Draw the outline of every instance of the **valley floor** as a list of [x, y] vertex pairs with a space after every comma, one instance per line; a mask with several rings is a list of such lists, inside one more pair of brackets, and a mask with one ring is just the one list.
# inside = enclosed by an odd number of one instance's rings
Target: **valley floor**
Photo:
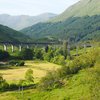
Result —
[[25, 73], [28, 69], [32, 69], [33, 71], [33, 76], [35, 79], [34, 78], [35, 82], [36, 82], [40, 80], [41, 78], [45, 76], [47, 72], [54, 70], [58, 69], [56, 68], [62, 68], [60, 67], [62, 66], [58, 65], [44, 61], [25, 61], [25, 66], [19, 67], [18, 66], [16, 67], [12, 66], [8, 69], [4, 69], [0, 70], [0, 73], [4, 76], [2, 77], [8, 81], [6, 82], [11, 82], [9, 83], [14, 82], [16, 82], [22, 79], [24, 79], [25, 75]]
[[92, 68], [84, 69], [82, 70], [77, 74], [72, 77], [68, 82], [65, 80], [66, 81], [66, 85], [64, 87], [57, 89], [55, 89], [51, 91], [39, 91], [35, 89], [30, 89], [22, 91], [16, 91], [10, 92], [0, 93], [0, 100], [100, 100], [100, 77], [97, 76], [100, 76], [100, 66], [99, 62]]

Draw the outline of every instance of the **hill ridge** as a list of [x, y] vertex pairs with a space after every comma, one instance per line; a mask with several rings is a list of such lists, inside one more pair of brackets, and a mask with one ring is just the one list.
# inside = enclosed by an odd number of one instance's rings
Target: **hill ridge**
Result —
[[56, 14], [50, 13], [44, 13], [36, 16], [22, 15], [14, 15], [4, 14], [0, 14], [0, 24], [5, 25], [11, 28], [18, 30], [22, 29], [35, 24], [39, 22], [44, 22], [56, 16]]
[[100, 13], [100, 0], [80, 0], [79, 2], [73, 5], [67, 9], [61, 14], [50, 20], [48, 21], [52, 22], [56, 22], [65, 20], [69, 18], [70, 17], [80, 17], [88, 15], [88, 16], [99, 15]]
[[22, 33], [12, 29], [6, 26], [0, 24], [0, 42], [6, 42], [4, 41], [9, 42], [20, 42], [29, 41], [32, 39], [28, 37], [30, 36], [27, 36]]

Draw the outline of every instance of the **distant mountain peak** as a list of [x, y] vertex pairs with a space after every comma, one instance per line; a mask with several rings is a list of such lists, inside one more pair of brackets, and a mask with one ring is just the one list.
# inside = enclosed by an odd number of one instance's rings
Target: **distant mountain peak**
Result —
[[50, 13], [44, 13], [36, 16], [22, 15], [14, 15], [4, 14], [0, 14], [0, 24], [5, 25], [9, 27], [14, 29], [19, 30], [24, 28], [35, 24], [39, 22], [44, 22], [56, 16], [56, 14]]

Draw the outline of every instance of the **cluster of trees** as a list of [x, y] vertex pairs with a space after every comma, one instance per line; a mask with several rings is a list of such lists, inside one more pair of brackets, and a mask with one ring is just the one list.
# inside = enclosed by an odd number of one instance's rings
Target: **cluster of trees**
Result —
[[29, 49], [25, 49], [23, 50], [19, 53], [17, 58], [21, 59], [22, 60], [35, 60], [33, 59], [45, 60], [49, 62], [52, 62], [58, 64], [64, 64], [65, 63], [64, 60], [65, 62], [65, 57], [67, 54], [66, 55], [62, 52], [66, 52], [64, 51], [60, 48], [58, 49], [59, 48], [56, 49], [55, 47], [55, 49], [51, 47], [48, 47], [48, 45], [45, 49], [37, 48], [31, 49], [33, 50]]
[[1, 61], [6, 60], [10, 61], [8, 63], [9, 65], [18, 66], [24, 66], [25, 62], [24, 64], [24, 60], [34, 60], [36, 59], [43, 60], [54, 63], [61, 65], [64, 65], [65, 63], [65, 61], [69, 55], [68, 54], [68, 47], [67, 49], [68, 43], [65, 41], [61, 47], [57, 48], [51, 46], [47, 46], [43, 48], [35, 47], [31, 49], [27, 49], [27, 48], [22, 49], [22, 51], [18, 53], [15, 54], [17, 55], [10, 55], [8, 52], [0, 50], [0, 59]]
[[50, 72], [45, 76], [45, 77], [41, 79], [39, 86], [39, 89], [46, 90], [51, 90], [53, 89], [62, 87], [66, 82], [64, 81], [66, 80], [68, 81], [73, 75], [78, 73], [80, 70], [92, 67], [94, 66], [97, 60], [98, 58], [99, 60], [99, 56], [97, 55], [100, 55], [99, 50], [95, 50], [97, 51], [92, 51], [88, 53], [80, 55], [81, 56], [78, 56], [67, 64], [68, 65], [63, 66], [62, 68], [57, 70], [58, 71]]
[[[65, 63], [65, 61], [69, 55], [68, 56], [68, 51], [67, 47], [68, 43], [66, 42], [65, 42], [62, 44], [64, 45], [58, 48], [53, 47], [49, 46], [47, 46], [44, 48], [34, 47], [36, 48], [30, 49], [22, 49], [22, 51], [17, 54], [16, 57], [15, 56], [11, 58], [15, 59], [16, 60], [15, 62], [13, 59], [10, 63], [10, 64], [14, 64], [18, 62], [17, 61], [20, 60], [36, 60], [34, 59], [44, 60], [50, 62], [56, 63], [57, 64], [64, 65]], [[17, 60], [16, 59], [16, 58], [19, 59]]]

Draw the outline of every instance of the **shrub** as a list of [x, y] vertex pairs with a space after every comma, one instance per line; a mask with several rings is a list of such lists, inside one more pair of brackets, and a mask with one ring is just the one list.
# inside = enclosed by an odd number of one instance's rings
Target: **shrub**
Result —
[[0, 86], [0, 91], [5, 91], [9, 89], [9, 84], [5, 81], [1, 83]]
[[15, 60], [11, 60], [11, 62], [10, 60], [8, 64], [12, 65], [12, 66], [17, 64], [19, 62]]
[[19, 53], [19, 55], [20, 59], [25, 60], [32, 60], [33, 58], [33, 51], [30, 49], [25, 49], [23, 50]]
[[74, 74], [78, 73], [79, 70], [90, 67], [93, 67], [96, 61], [97, 54], [98, 55], [99, 55], [96, 51], [92, 51], [92, 52], [84, 54], [81, 55], [75, 58], [74, 60], [70, 61], [68, 65], [64, 67], [63, 67], [59, 70], [59, 74], [62, 76], [66, 75], [65, 76], [67, 75]]
[[4, 60], [9, 58], [10, 56], [8, 52], [0, 50], [0, 60]]
[[33, 71], [32, 69], [28, 69], [25, 74], [25, 79], [29, 82], [34, 82]]
[[69, 67], [67, 66], [63, 66], [63, 67], [57, 70], [57, 73], [58, 77], [63, 78], [69, 77], [67, 76], [70, 75], [71, 73], [71, 71]]
[[8, 64], [14, 66], [24, 66], [25, 62], [24, 61], [20, 61], [16, 60], [18, 61], [14, 60], [11, 60], [11, 62], [10, 60]]
[[15, 65], [18, 66], [24, 66], [25, 62], [24, 61], [20, 61]]
[[54, 53], [54, 56], [63, 55], [63, 51], [62, 48], [57, 48]]
[[21, 80], [23, 79], [19, 80], [19, 81], [18, 85], [21, 86], [25, 86], [26, 84], [26, 80]]
[[9, 86], [9, 87], [10, 90], [14, 90], [18, 89], [19, 86], [17, 84], [13, 83], [12, 82]]
[[56, 72], [49, 72], [46, 76], [41, 79], [40, 83], [39, 88], [43, 90], [51, 90], [56, 88], [60, 88], [63, 84], [63, 83], [60, 79], [56, 74]]
[[52, 61], [53, 63], [61, 65], [65, 65], [65, 60], [64, 56], [60, 55], [56, 56], [52, 59]]
[[9, 88], [9, 85], [6, 81], [6, 79], [5, 81], [0, 73], [0, 91], [4, 91]]
[[53, 51], [49, 51], [49, 52], [44, 54], [44, 60], [48, 61], [49, 63], [51, 60], [54, 56], [54, 55]]
[[34, 53], [35, 51], [34, 55], [35, 59], [38, 59], [43, 60], [43, 53], [41, 49], [35, 49]]

